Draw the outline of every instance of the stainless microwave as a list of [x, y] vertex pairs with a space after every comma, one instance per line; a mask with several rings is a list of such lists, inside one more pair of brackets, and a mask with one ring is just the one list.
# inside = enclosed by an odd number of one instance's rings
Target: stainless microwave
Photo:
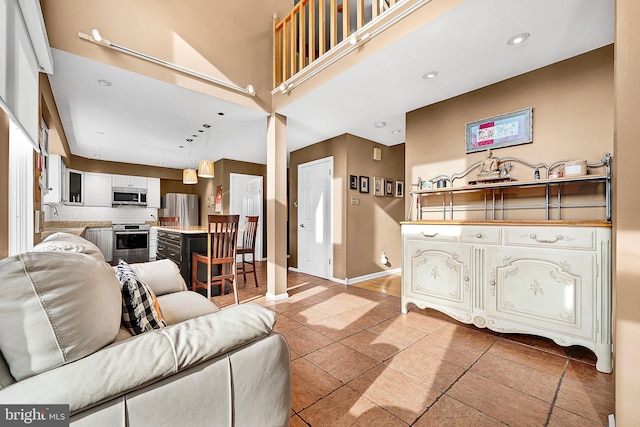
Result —
[[135, 188], [121, 187], [112, 187], [112, 206], [121, 205], [130, 205], [147, 206], [147, 193], [146, 189]]

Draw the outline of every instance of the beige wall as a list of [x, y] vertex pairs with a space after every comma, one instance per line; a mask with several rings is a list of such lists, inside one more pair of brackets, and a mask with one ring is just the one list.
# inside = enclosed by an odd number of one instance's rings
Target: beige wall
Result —
[[616, 0], [615, 74], [616, 85], [615, 92], [615, 150], [617, 154], [614, 158], [614, 245], [615, 249], [614, 278], [615, 300], [614, 358], [616, 377], [616, 425], [621, 427], [636, 426], [640, 419], [640, 406], [637, 401], [640, 394], [640, 280], [640, 247], [637, 240], [640, 235], [640, 225], [638, 213], [640, 209], [640, 194], [638, 187], [640, 156], [639, 138], [640, 130], [640, 84], [637, 79], [640, 74], [640, 28], [637, 23], [640, 18], [640, 3], [635, 0]]
[[263, 252], [262, 257], [266, 256], [266, 195], [266, 165], [239, 161], [228, 159], [222, 159], [215, 162], [215, 177], [211, 179], [199, 178], [199, 182], [193, 188], [193, 193], [199, 195], [200, 207], [200, 224], [207, 224], [207, 215], [216, 213], [214, 202], [207, 208], [207, 197], [215, 198], [217, 185], [222, 185], [223, 191], [223, 214], [229, 214], [230, 206], [230, 174], [234, 173], [239, 174], [263, 176], [263, 219]]
[[[267, 1], [237, 0], [230, 2], [198, 0], [163, 2], [160, 6], [156, 0], [90, 0], [86, 1], [68, 0], [41, 0], [42, 7], [50, 43], [52, 47], [154, 78], [254, 108], [270, 112], [271, 100], [272, 36], [273, 12], [284, 14], [292, 7], [292, 0], [271, 0]], [[103, 37], [117, 44], [241, 87], [253, 84], [257, 93], [256, 97], [247, 96], [110, 49], [79, 39], [78, 32], [90, 33], [93, 28], [99, 29]]]
[[[585, 159], [592, 161], [601, 159], [605, 153], [613, 153], [613, 114], [614, 96], [613, 73], [613, 46], [608, 46], [580, 56], [408, 113], [406, 120], [406, 183], [415, 183], [419, 177], [429, 179], [441, 174], [449, 175], [463, 171], [470, 165], [486, 157], [486, 152], [465, 154], [465, 123], [533, 106], [533, 143], [503, 148], [493, 151], [495, 157], [518, 157], [531, 162], [551, 163], [564, 159]], [[512, 173], [516, 178], [531, 180], [531, 170], [514, 166]]]
[[[372, 189], [374, 175], [396, 180], [403, 180], [404, 145], [388, 147], [351, 135], [343, 135], [293, 152], [290, 157], [290, 221], [289, 225], [291, 265], [296, 267], [298, 254], [298, 213], [293, 204], [298, 200], [298, 166], [304, 163], [332, 156], [334, 164], [333, 179], [333, 238], [334, 242], [333, 255], [333, 277], [340, 279], [350, 279], [392, 268], [399, 268], [401, 253], [399, 236], [400, 232], [399, 223], [403, 218], [403, 210], [402, 199], [374, 196], [372, 191], [367, 194], [349, 189], [349, 175], [369, 176]], [[380, 265], [379, 260], [382, 249], [390, 259], [391, 266]], [[372, 160], [373, 147], [379, 147], [382, 151], [382, 161]], [[358, 199], [359, 205], [351, 205], [351, 197]]]

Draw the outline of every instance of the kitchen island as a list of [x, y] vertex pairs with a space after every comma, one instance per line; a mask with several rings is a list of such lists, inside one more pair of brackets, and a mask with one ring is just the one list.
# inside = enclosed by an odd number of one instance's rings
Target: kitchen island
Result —
[[191, 226], [187, 227], [175, 226], [155, 226], [154, 228], [157, 232], [158, 243], [157, 248], [156, 259], [169, 259], [177, 264], [188, 288], [191, 288], [191, 254], [194, 252], [206, 253], [207, 247], [207, 227], [201, 226]]

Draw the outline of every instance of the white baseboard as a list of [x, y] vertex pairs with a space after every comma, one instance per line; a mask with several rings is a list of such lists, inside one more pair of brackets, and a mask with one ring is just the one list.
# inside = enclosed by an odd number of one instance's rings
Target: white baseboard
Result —
[[387, 270], [357, 277], [352, 278], [340, 279], [331, 279], [334, 281], [348, 285], [353, 284], [364, 281], [386, 276], [396, 274], [401, 272], [401, 268], [395, 268], [397, 269]]
[[266, 299], [272, 301], [284, 300], [288, 298], [290, 296], [286, 292], [282, 294], [275, 295], [271, 293], [267, 292], [265, 295]]
[[288, 270], [294, 272], [299, 272], [299, 270], [295, 267], [290, 267], [292, 266], [288, 267]]

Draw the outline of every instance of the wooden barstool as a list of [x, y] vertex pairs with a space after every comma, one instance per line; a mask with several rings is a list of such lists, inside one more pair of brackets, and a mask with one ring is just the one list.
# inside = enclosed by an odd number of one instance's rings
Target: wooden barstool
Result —
[[159, 217], [158, 219], [160, 226], [180, 226], [180, 218], [178, 217]]
[[[242, 271], [244, 282], [246, 282], [246, 273], [253, 273], [256, 287], [258, 287], [257, 277], [255, 267], [255, 248], [258, 220], [259, 216], [247, 216], [243, 234], [243, 240], [242, 245], [237, 248], [237, 254], [243, 256], [237, 268], [238, 272]], [[245, 255], [251, 254], [251, 260], [249, 261], [245, 260]], [[247, 270], [247, 265], [251, 266], [251, 270]]]
[[[207, 298], [211, 299], [211, 286], [220, 285], [221, 289], [221, 295], [225, 295], [225, 283], [228, 282], [232, 283], [236, 306], [239, 304], [236, 277], [236, 247], [239, 219], [239, 215], [208, 215], [207, 250], [207, 254], [192, 253], [192, 267], [191, 282], [192, 290], [195, 291], [200, 287], [205, 287], [207, 290]], [[197, 268], [199, 263], [203, 263], [207, 265], [207, 281], [203, 282], [199, 281], [197, 275]], [[212, 272], [212, 265], [217, 267], [216, 271]]]

